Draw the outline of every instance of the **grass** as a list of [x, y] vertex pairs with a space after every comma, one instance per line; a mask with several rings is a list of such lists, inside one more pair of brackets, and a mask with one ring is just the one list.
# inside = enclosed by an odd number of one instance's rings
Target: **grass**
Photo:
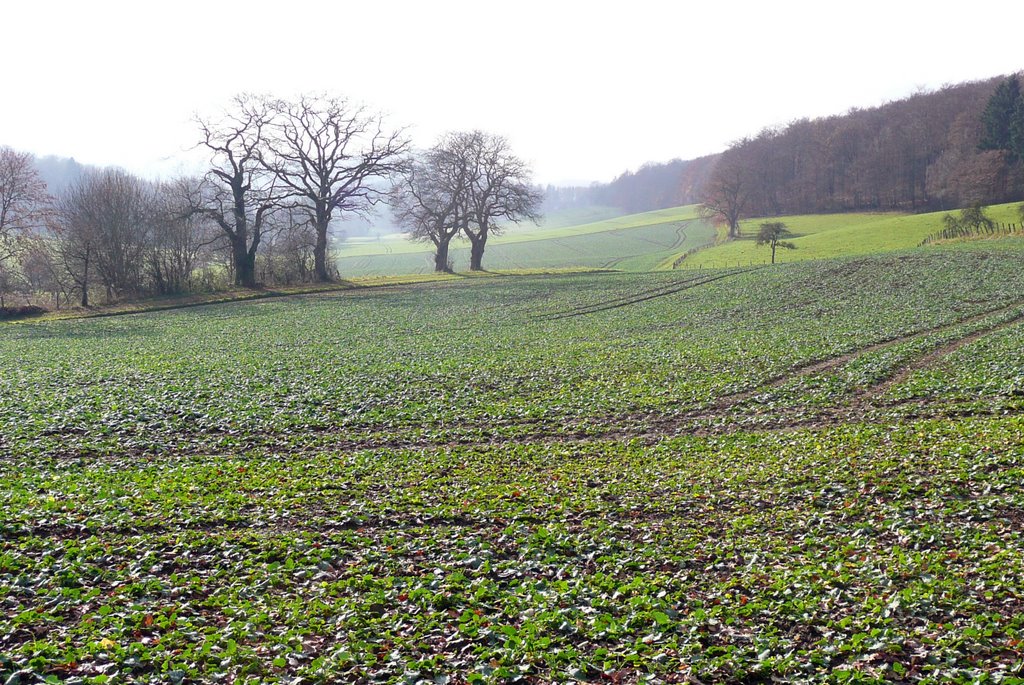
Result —
[[104, 318], [23, 322], [0, 330], [0, 682], [480, 683], [535, 682], [1021, 682], [1024, 677], [1024, 357], [1024, 279], [1019, 242], [978, 243], [778, 266], [647, 273], [569, 273], [457, 279], [298, 295]]
[[[486, 268], [513, 269], [575, 267], [610, 267], [623, 263], [628, 269], [643, 270], [654, 266], [681, 249], [687, 249], [710, 242], [714, 236], [713, 230], [697, 217], [696, 206], [682, 207], [617, 217], [594, 222], [561, 227], [519, 228], [489, 239], [485, 261]], [[345, 276], [427, 273], [432, 269], [432, 246], [428, 243], [413, 242], [396, 235], [377, 240], [362, 240], [343, 244], [338, 252], [338, 269]], [[456, 270], [468, 267], [468, 242], [456, 239], [452, 245], [451, 254]]]
[[76, 306], [13, 318], [9, 322], [93, 318], [172, 310], [201, 306], [303, 295], [331, 293], [359, 289], [453, 281], [471, 278], [486, 278], [507, 276], [551, 275], [558, 274], [583, 273], [596, 270], [583, 267], [545, 268], [480, 271], [480, 272], [411, 274], [382, 276], [362, 276], [340, 281], [320, 284], [310, 283], [291, 286], [280, 285], [270, 288], [248, 289], [234, 289], [187, 295], [175, 295], [161, 296], [105, 305], [85, 307]]
[[[880, 253], [917, 247], [925, 237], [943, 228], [942, 218], [947, 212], [922, 214], [851, 213], [847, 214], [786, 216], [771, 219], [784, 222], [795, 237], [791, 240], [796, 246], [796, 250], [780, 250], [776, 259], [786, 262]], [[743, 239], [721, 244], [690, 256], [683, 264], [683, 268], [703, 268], [767, 263], [770, 259], [770, 251], [765, 247], [757, 247], [753, 239], [761, 222], [767, 219], [747, 219], [740, 224]], [[1018, 202], [990, 207], [987, 213], [997, 222], [1019, 221]]]

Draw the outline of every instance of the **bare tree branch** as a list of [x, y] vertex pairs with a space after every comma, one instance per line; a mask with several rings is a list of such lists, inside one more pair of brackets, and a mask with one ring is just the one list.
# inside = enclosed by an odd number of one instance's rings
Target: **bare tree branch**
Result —
[[320, 281], [330, 280], [331, 275], [327, 259], [329, 223], [338, 215], [352, 214], [363, 215], [374, 205], [386, 198], [388, 180], [407, 170], [409, 144], [401, 130], [389, 131], [385, 129], [381, 116], [352, 105], [346, 99], [323, 95], [305, 95], [294, 101], [277, 100], [272, 105], [274, 118], [267, 139], [267, 153], [262, 159], [264, 167], [274, 175], [283, 188], [291, 197], [301, 199], [309, 206], [316, 234], [314, 250], [315, 276]]

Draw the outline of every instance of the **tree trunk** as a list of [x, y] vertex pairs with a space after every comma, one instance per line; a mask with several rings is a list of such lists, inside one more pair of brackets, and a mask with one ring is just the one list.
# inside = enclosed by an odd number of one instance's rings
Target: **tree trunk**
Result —
[[775, 263], [776, 253], [776, 245], [774, 241], [771, 246], [771, 262], [774, 266]]
[[470, 271], [483, 271], [482, 263], [483, 255], [485, 250], [486, 236], [475, 239], [471, 239], [471, 248]]
[[316, 233], [316, 240], [314, 248], [314, 277], [317, 282], [325, 283], [332, 281], [328, 266], [327, 256], [329, 218], [326, 214], [318, 209], [315, 223]]
[[738, 219], [730, 217], [728, 223], [729, 226], [728, 233], [730, 239], [739, 239], [739, 228]]
[[88, 276], [90, 252], [89, 246], [87, 244], [84, 262], [82, 286], [81, 306], [85, 308], [89, 306], [88, 295]]
[[435, 272], [446, 272], [451, 273], [452, 270], [449, 261], [449, 241], [446, 240], [436, 245], [436, 249], [434, 257], [434, 264]]
[[234, 282], [236, 286], [248, 288], [256, 288], [255, 253], [251, 253], [247, 248], [246, 242], [244, 236], [233, 239], [233, 258], [235, 270], [235, 277]]

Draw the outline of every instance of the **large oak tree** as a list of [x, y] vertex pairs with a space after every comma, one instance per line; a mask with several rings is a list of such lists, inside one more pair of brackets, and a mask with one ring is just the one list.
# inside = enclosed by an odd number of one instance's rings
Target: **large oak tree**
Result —
[[462, 140], [462, 147], [469, 156], [470, 174], [466, 199], [468, 218], [463, 230], [471, 245], [470, 270], [483, 270], [482, 262], [488, 236], [500, 233], [504, 222], [537, 221], [543, 194], [531, 185], [531, 173], [527, 164], [512, 152], [507, 140], [503, 137], [479, 131], [454, 134]]
[[229, 110], [219, 119], [198, 119], [201, 134], [200, 145], [211, 152], [209, 170], [191, 200], [193, 211], [213, 219], [230, 244], [235, 285], [249, 288], [256, 287], [256, 256], [271, 215], [281, 206], [282, 200], [275, 175], [269, 172], [264, 165], [265, 139], [272, 111], [267, 99], [248, 95], [240, 95], [235, 97]]
[[332, 219], [347, 214], [365, 215], [373, 205], [386, 199], [392, 176], [407, 170], [409, 145], [401, 130], [387, 129], [381, 115], [352, 104], [344, 98], [325, 95], [305, 95], [295, 100], [277, 100], [271, 103], [273, 115], [263, 162], [293, 200], [299, 201], [308, 208], [316, 235], [314, 250], [314, 276], [319, 281], [329, 281], [333, 277], [328, 260], [329, 229]]
[[390, 203], [398, 224], [408, 229], [411, 238], [430, 242], [435, 246], [434, 267], [437, 272], [451, 271], [449, 252], [450, 241], [466, 226], [468, 220], [467, 193], [470, 180], [471, 156], [465, 145], [465, 137], [459, 134], [449, 134], [441, 139], [428, 151], [414, 159], [408, 172], [392, 188]]

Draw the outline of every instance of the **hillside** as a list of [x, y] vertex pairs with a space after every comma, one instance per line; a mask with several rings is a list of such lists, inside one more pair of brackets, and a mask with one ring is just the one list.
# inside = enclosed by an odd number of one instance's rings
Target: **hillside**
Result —
[[719, 157], [699, 201], [732, 204], [744, 217], [828, 212], [873, 211], [918, 211], [959, 208], [974, 203], [990, 204], [1024, 199], [1024, 166], [1010, 151], [983, 146], [985, 132], [984, 115], [991, 97], [1007, 78], [997, 78], [946, 86], [934, 91], [924, 91], [882, 105], [814, 119], [800, 119], [779, 127], [771, 127], [737, 141]]
[[[714, 228], [697, 216], [696, 207], [692, 205], [605, 219], [600, 221], [557, 227], [521, 227], [493, 238], [488, 242], [484, 268], [501, 270], [542, 268], [595, 267], [641, 271], [650, 270], [677, 252], [709, 243], [714, 239]], [[432, 246], [428, 243], [409, 241], [401, 235], [392, 235], [379, 239], [352, 240], [342, 244], [337, 251], [339, 273], [344, 277], [424, 273], [432, 270]], [[451, 253], [456, 272], [468, 268], [468, 249], [466, 241], [453, 241]], [[569, 212], [568, 217], [582, 214]]]
[[[950, 212], [935, 212], [922, 214], [878, 213], [857, 213], [787, 216], [744, 220], [741, 224], [742, 238], [717, 245], [690, 255], [680, 264], [680, 268], [701, 268], [757, 264], [766, 264], [770, 259], [770, 249], [757, 246], [754, 239], [761, 223], [765, 221], [783, 221], [795, 236], [789, 239], [797, 248], [793, 250], [778, 250], [777, 261], [788, 262], [882, 253], [890, 251], [916, 248], [925, 237], [943, 228], [943, 217]], [[1018, 203], [1009, 203], [988, 208], [988, 215], [996, 222], [1019, 222]]]

